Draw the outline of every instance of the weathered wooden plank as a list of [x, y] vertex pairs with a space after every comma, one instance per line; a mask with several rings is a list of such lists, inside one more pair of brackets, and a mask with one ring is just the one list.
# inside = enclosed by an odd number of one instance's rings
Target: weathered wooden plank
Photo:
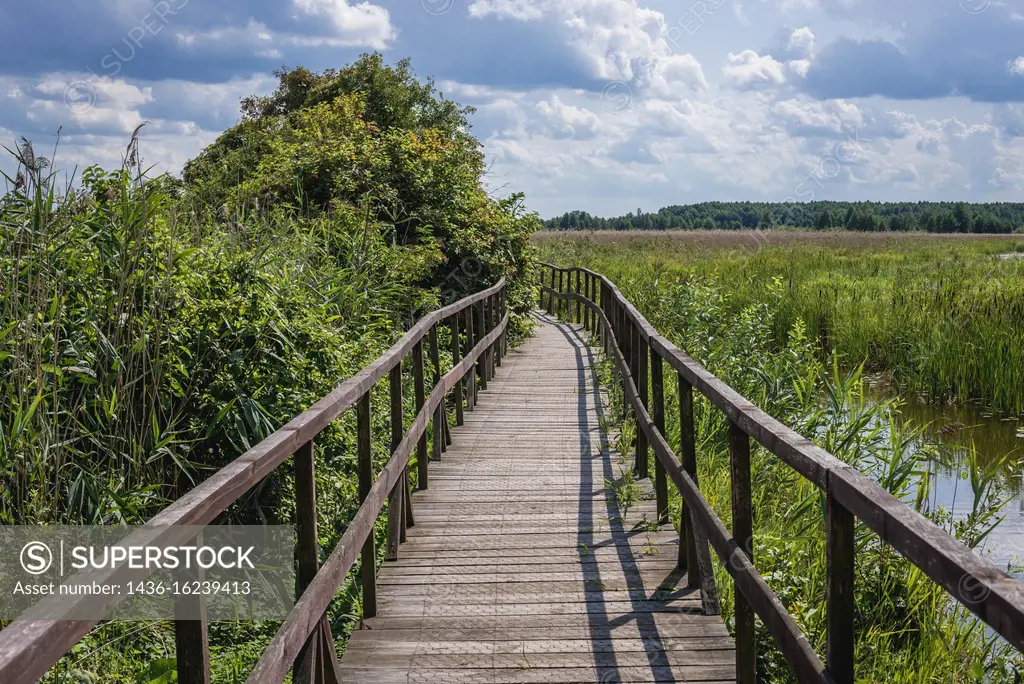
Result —
[[[734, 645], [719, 617], [703, 615], [700, 592], [689, 588], [675, 566], [678, 538], [671, 526], [660, 526], [652, 488], [628, 511], [619, 510], [614, 490], [606, 482], [618, 479], [622, 457], [609, 447], [598, 418], [604, 406], [589, 367], [594, 362], [575, 326], [543, 323], [536, 338], [520, 350], [510, 352], [453, 435], [453, 443], [442, 462], [431, 464], [431, 488], [414, 493], [418, 526], [410, 530], [399, 560], [385, 566], [377, 575], [378, 615], [355, 633], [341, 664], [348, 681], [457, 681], [469, 671], [468, 681], [548, 681], [558, 681], [567, 672], [583, 681], [619, 681], [601, 669], [609, 658], [619, 663], [611, 675], [627, 674], [637, 681], [700, 681], [704, 673], [734, 682]], [[565, 357], [579, 359], [577, 365], [544, 366], [554, 358], [564, 363]]]

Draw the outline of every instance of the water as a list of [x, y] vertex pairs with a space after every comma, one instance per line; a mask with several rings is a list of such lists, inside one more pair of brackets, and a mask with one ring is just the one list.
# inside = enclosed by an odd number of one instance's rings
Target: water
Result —
[[[1006, 516], [984, 542], [980, 550], [1002, 569], [1007, 569], [1024, 582], [1024, 570], [1021, 566], [1024, 555], [1024, 494], [1021, 478], [1021, 467], [1024, 463], [1024, 419], [1004, 417], [990, 413], [975, 405], [939, 406], [916, 400], [905, 400], [901, 408], [901, 419], [919, 427], [927, 424], [924, 434], [926, 439], [945, 446], [943, 458], [930, 462], [934, 479], [930, 500], [931, 508], [945, 507], [958, 519], [966, 517], [972, 509], [973, 495], [966, 468], [969, 446], [973, 442], [979, 463], [986, 468], [1009, 454], [1007, 462], [999, 471], [999, 479], [1002, 490], [1010, 499], [1002, 511]], [[891, 390], [880, 380], [872, 384], [872, 392], [880, 399], [892, 397]]]

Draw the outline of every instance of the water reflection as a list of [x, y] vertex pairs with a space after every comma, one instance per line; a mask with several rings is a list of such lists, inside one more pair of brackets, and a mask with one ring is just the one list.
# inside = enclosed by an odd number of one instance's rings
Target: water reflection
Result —
[[[975, 405], [950, 406], [929, 404], [918, 400], [904, 400], [900, 410], [900, 420], [915, 426], [926, 426], [925, 438], [944, 447], [940, 458], [931, 460], [933, 484], [930, 500], [931, 508], [945, 507], [958, 519], [965, 517], [972, 511], [973, 495], [966, 466], [972, 443], [980, 466], [987, 467], [1007, 457], [1000, 469], [1000, 483], [1010, 500], [1003, 510], [1005, 517], [983, 544], [983, 550], [996, 565], [1004, 569], [1010, 568], [1012, 573], [1024, 581], [1024, 570], [1021, 566], [1024, 555], [1024, 495], [1022, 491], [1021, 466], [1024, 462], [1024, 420], [995, 415]], [[884, 382], [876, 381], [870, 385], [875, 398], [881, 400], [893, 396]]]

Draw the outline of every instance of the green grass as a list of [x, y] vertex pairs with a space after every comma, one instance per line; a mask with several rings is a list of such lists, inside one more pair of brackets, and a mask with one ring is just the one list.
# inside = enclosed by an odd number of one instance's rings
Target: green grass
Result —
[[868, 371], [887, 371], [899, 389], [937, 401], [974, 401], [1015, 414], [1024, 412], [1024, 286], [1024, 259], [997, 257], [1024, 249], [1021, 237], [955, 237], [775, 231], [745, 232], [704, 231], [684, 233], [615, 233], [543, 234], [536, 240], [548, 256], [562, 264], [586, 264], [613, 277], [629, 277], [635, 273], [649, 274], [667, 286], [690, 282], [710, 283], [728, 300], [727, 315], [736, 315], [749, 305], [773, 299], [772, 340], [784, 346], [795, 323], [801, 320], [825, 357], [836, 351], [846, 369], [864, 363]]
[[[656, 328], [754, 403], [871, 478], [966, 543], [982, 550], [987, 532], [998, 523], [1006, 497], [998, 485], [1000, 464], [973, 465], [971, 483], [976, 504], [969, 518], [953, 521], [947, 511], [929, 509], [927, 461], [932, 455], [919, 432], [905, 428], [897, 417], [898, 403], [866, 400], [862, 367], [840, 365], [838, 356], [823, 353], [816, 333], [797, 316], [791, 285], [784, 276], [770, 277], [770, 262], [778, 266], [815, 254], [823, 264], [842, 262], [840, 255], [828, 256], [824, 245], [769, 246], [764, 256], [731, 246], [673, 243], [670, 238], [629, 237], [612, 240], [544, 236], [540, 241], [542, 259], [563, 265], [581, 264], [610, 276]], [[1024, 670], [1021, 654], [985, 629], [970, 613], [861, 524], [857, 530], [856, 594], [857, 678], [866, 682], [1021, 682]], [[752, 452], [755, 564], [821, 657], [826, 653], [824, 500], [817, 488], [759, 446]], [[698, 394], [695, 410], [700, 488], [723, 521], [732, 526], [727, 427], [723, 415]], [[758, 671], [764, 682], [795, 681], [764, 626], [758, 621]], [[622, 425], [619, 449], [626, 452], [636, 426], [623, 410], [621, 392], [609, 391], [616, 423]], [[679, 450], [678, 402], [672, 382], [667, 382], [666, 408], [668, 441]], [[732, 626], [732, 582], [720, 563], [715, 566], [725, 620]], [[951, 247], [981, 256], [986, 247], [973, 243]], [[846, 272], [872, 273], [872, 266], [847, 264]], [[606, 363], [602, 381], [612, 389], [616, 381]], [[919, 247], [934, 255], [942, 246], [937, 243]], [[810, 274], [812, 266], [804, 263], [795, 273]], [[738, 278], [746, 263], [751, 279]]]

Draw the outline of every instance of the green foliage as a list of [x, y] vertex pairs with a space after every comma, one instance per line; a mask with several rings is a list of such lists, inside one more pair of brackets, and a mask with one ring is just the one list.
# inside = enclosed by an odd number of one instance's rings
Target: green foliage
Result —
[[190, 200], [198, 209], [243, 221], [271, 205], [304, 216], [326, 214], [344, 221], [349, 213], [377, 225], [394, 246], [417, 246], [437, 250], [440, 262], [416, 283], [423, 287], [440, 289], [446, 300], [452, 301], [506, 276], [513, 285], [509, 302], [519, 315], [515, 328], [518, 336], [532, 297], [523, 277], [530, 258], [526, 237], [541, 226], [538, 217], [523, 210], [521, 195], [500, 202], [490, 198], [483, 187], [484, 159], [479, 142], [468, 133], [470, 108], [460, 107], [437, 92], [432, 81], [419, 82], [406, 59], [392, 67], [384, 65], [381, 56], [371, 53], [347, 68], [316, 74], [301, 68], [277, 72], [281, 84], [271, 96], [248, 98], [243, 104], [245, 119], [186, 166], [184, 174]]

